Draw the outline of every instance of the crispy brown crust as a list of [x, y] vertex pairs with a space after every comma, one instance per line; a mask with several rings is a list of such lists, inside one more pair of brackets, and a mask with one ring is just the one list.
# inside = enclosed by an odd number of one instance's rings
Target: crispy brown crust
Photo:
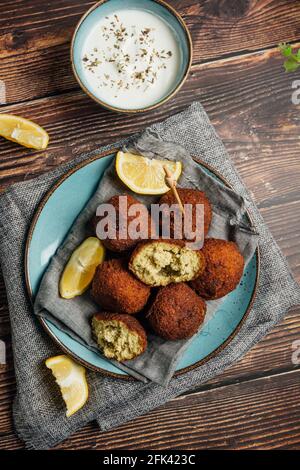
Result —
[[[205, 193], [196, 189], [186, 188], [178, 188], [177, 191], [183, 205], [184, 204], [192, 204], [194, 207], [197, 204], [204, 204], [204, 237], [206, 236], [209, 230], [212, 218], [212, 210], [210, 202]], [[159, 202], [161, 204], [166, 204], [169, 206], [173, 204], [177, 204], [176, 199], [172, 191], [168, 191], [167, 193], [162, 196]], [[172, 239], [174, 236], [174, 218], [171, 213], [170, 222], [170, 233]], [[196, 224], [196, 214], [194, 210], [192, 212], [192, 229], [194, 232]], [[162, 209], [162, 218], [165, 211]], [[182, 232], [182, 237], [184, 235]]]
[[147, 315], [150, 324], [157, 335], [168, 340], [176, 340], [190, 338], [197, 332], [204, 319], [206, 311], [206, 304], [186, 283], [178, 283], [176, 284], [171, 284], [165, 287], [159, 288], [156, 298]]
[[[150, 246], [148, 245], [153, 245], [161, 243], [165, 244], [174, 245], [182, 247], [186, 247], [186, 243], [184, 240], [164, 239], [160, 239], [154, 240], [143, 241], [139, 243], [132, 253], [130, 257], [128, 268], [134, 273], [134, 263], [137, 255], [141, 253], [144, 248]], [[205, 267], [205, 258], [201, 250], [195, 251], [193, 250], [197, 255], [199, 259], [199, 271], [195, 275], [195, 279], [204, 271]]]
[[139, 336], [140, 340], [140, 344], [142, 349], [140, 353], [141, 354], [146, 350], [147, 346], [147, 336], [145, 331], [143, 327], [138, 320], [134, 317], [130, 315], [122, 313], [101, 312], [94, 315], [94, 319], [95, 318], [100, 321], [111, 321], [113, 320], [122, 323], [129, 331], [134, 332]]
[[[106, 203], [111, 204], [115, 207], [116, 211], [116, 226], [117, 234], [116, 232], [117, 239], [109, 239], [109, 238], [102, 240], [105, 247], [111, 251], [120, 253], [126, 251], [128, 251], [134, 248], [141, 239], [131, 239], [127, 230], [127, 238], [123, 239], [119, 235], [119, 230], [122, 225], [127, 217], [127, 229], [129, 223], [133, 221], [136, 217], [132, 216], [128, 216], [128, 214], [123, 214], [119, 209], [119, 197], [124, 195], [127, 199], [127, 205], [128, 209], [134, 204], [140, 204], [142, 203], [130, 195], [126, 194], [112, 196], [113, 197]], [[96, 229], [97, 225], [102, 218], [102, 217], [96, 215], [90, 220], [90, 225], [94, 233], [96, 234]], [[149, 238], [151, 235], [151, 230], [155, 231], [150, 215], [149, 215], [146, 228]]]
[[206, 267], [203, 273], [195, 280], [190, 283], [191, 287], [200, 295], [206, 299], [217, 299], [223, 297], [236, 288], [242, 276], [244, 268], [244, 259], [235, 243], [219, 239], [208, 238], [205, 242], [202, 251], [206, 260]]
[[150, 288], [135, 277], [127, 268], [127, 261], [124, 259], [113, 259], [104, 262], [98, 267], [92, 283], [92, 295], [95, 301], [104, 309], [130, 314], [136, 313], [143, 309], [150, 295]]

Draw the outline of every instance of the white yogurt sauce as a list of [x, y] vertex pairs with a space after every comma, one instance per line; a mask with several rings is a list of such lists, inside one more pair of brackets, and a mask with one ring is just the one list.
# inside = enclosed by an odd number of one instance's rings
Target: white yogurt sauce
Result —
[[140, 10], [119, 10], [99, 21], [90, 32], [85, 41], [82, 58], [84, 73], [92, 92], [102, 101], [114, 107], [125, 109], [137, 109], [149, 106], [157, 102], [170, 92], [176, 82], [180, 61], [180, 51], [175, 35], [169, 26], [156, 15]]

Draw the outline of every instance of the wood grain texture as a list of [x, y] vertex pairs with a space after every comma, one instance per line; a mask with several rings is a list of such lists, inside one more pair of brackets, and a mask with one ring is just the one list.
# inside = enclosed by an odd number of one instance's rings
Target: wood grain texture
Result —
[[[235, 381], [248, 376], [265, 374], [272, 372], [294, 368], [291, 362], [291, 344], [300, 337], [300, 310], [297, 309], [290, 312], [281, 324], [276, 326], [265, 339], [257, 345], [240, 361], [223, 374], [210, 383], [219, 384], [230, 381]], [[278, 242], [283, 252], [287, 257], [291, 268], [297, 280], [300, 280], [299, 238], [300, 202], [285, 204], [286, 205], [274, 206], [263, 210], [262, 212], [274, 236]], [[0, 275], [0, 298], [3, 299], [0, 310], [0, 339], [5, 340], [10, 348], [10, 332], [9, 317], [4, 283]], [[11, 354], [8, 358], [7, 370], [0, 370], [0, 387], [5, 385], [6, 376], [2, 377], [1, 373], [9, 371], [11, 374], [13, 370], [12, 357]], [[15, 389], [9, 389], [6, 399], [11, 399]]]
[[[91, 441], [94, 449], [123, 448], [125, 437], [127, 449], [203, 449], [264, 449], [293, 447], [299, 441], [300, 433], [299, 412], [300, 414], [299, 389], [300, 372], [296, 371], [272, 377], [267, 377], [210, 391], [200, 392], [176, 399], [168, 404], [162, 409], [155, 410], [151, 413], [113, 431], [99, 435], [95, 431], [85, 439]], [[67, 449], [76, 447], [76, 435], [70, 441], [60, 447]], [[77, 442], [82, 447], [80, 433]]]
[[[71, 73], [69, 53], [70, 43], [73, 31], [80, 17], [95, 2], [85, 1], [54, 0], [47, 4], [47, 11], [44, 3], [37, 0], [29, 2], [23, 0], [14, 5], [10, 2], [4, 0], [0, 5], [0, 58], [5, 60], [0, 60], [0, 79], [5, 82], [7, 91], [7, 104], [46, 96], [78, 88], [77, 84]], [[266, 0], [202, 0], [178, 0], [170, 2], [182, 15], [191, 31], [194, 45], [194, 64], [209, 61], [228, 56], [272, 47], [283, 41], [296, 41], [299, 36], [300, 3], [295, 0], [290, 1]], [[15, 13], [22, 10], [22, 14]]]
[[[182, 449], [187, 450], [216, 449], [288, 449], [298, 448], [300, 433], [299, 412], [300, 414], [299, 391], [300, 370], [287, 373], [256, 379], [212, 390], [206, 390], [178, 398], [161, 407], [114, 430], [101, 433], [96, 425], [92, 424], [82, 429], [57, 448], [64, 449], [89, 449], [110, 451], [114, 449], [135, 450], [139, 449], [156, 450]], [[1, 435], [0, 447], [13, 449], [21, 447], [21, 443], [12, 433]]]
[[195, 51], [194, 59], [197, 63], [243, 52], [252, 52], [256, 50], [269, 48], [281, 42], [296, 41], [299, 37], [299, 18], [300, 6], [297, 1], [267, 0], [221, 0], [187, 1], [175, 0], [170, 3], [181, 12], [192, 34]]
[[[241, 360], [234, 364], [227, 370], [220, 375], [197, 389], [211, 391], [217, 388], [224, 388], [233, 384], [247, 382], [254, 379], [270, 375], [280, 374], [287, 371], [300, 370], [300, 365], [293, 365], [291, 359], [293, 351], [292, 347], [294, 342], [300, 339], [300, 311], [299, 308], [290, 312], [281, 323], [276, 326], [269, 334], [247, 353]], [[7, 367], [0, 369], [0, 449], [6, 447], [5, 438], [12, 439], [13, 431], [13, 426], [11, 413], [13, 398], [15, 394], [15, 382], [13, 366], [13, 362], [9, 336], [0, 338], [5, 340], [8, 346]], [[168, 414], [168, 405], [161, 410]], [[143, 432], [142, 424], [138, 431]], [[18, 446], [23, 446], [19, 441]], [[125, 440], [123, 445], [127, 445]], [[130, 428], [128, 432], [130, 435]]]
[[48, 49], [50, 47], [66, 43], [70, 41], [73, 30], [79, 19], [95, 2], [91, 1], [77, 0], [71, 2], [68, 0], [54, 0], [50, 2], [45, 2], [37, 0], [33, 0], [29, 2], [25, 0], [14, 2], [3, 0], [0, 5], [0, 29], [1, 33], [0, 38], [1, 53], [0, 57], [3, 58], [14, 55], [24, 54], [28, 51]]

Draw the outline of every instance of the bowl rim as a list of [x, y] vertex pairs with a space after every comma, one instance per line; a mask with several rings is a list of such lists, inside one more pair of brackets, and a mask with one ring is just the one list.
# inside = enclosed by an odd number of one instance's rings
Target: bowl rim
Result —
[[72, 37], [70, 51], [70, 55], [72, 70], [76, 80], [84, 92], [92, 99], [106, 109], [120, 113], [131, 114], [143, 113], [155, 109], [164, 104], [176, 95], [176, 94], [181, 88], [185, 82], [191, 69], [193, 57], [193, 45], [191, 35], [187, 26], [181, 15], [170, 5], [163, 0], [148, 0], [153, 1], [159, 4], [168, 10], [172, 14], [173, 14], [181, 25], [185, 33], [187, 40], [189, 55], [189, 59], [183, 77], [176, 87], [164, 98], [152, 105], [142, 108], [128, 109], [112, 106], [98, 98], [83, 84], [77, 72], [74, 61], [74, 45], [77, 33], [84, 20], [96, 9], [100, 6], [110, 1], [111, 0], [100, 0], [83, 14], [76, 26]]
[[[34, 231], [41, 213], [51, 196], [61, 184], [80, 169], [91, 163], [104, 157], [112, 155], [118, 151], [120, 147], [114, 147], [110, 149], [92, 156], [81, 162], [61, 176], [58, 180], [48, 191], [39, 204], [33, 216], [28, 232], [26, 240], [24, 259], [25, 283], [29, 298], [33, 307], [34, 301], [34, 296], [30, 281], [29, 266], [29, 252]], [[225, 341], [208, 355], [192, 364], [174, 372], [173, 378], [180, 376], [203, 365], [215, 357], [229, 345], [236, 336], [244, 324], [249, 315], [256, 297], [260, 275], [260, 250], [258, 245], [255, 252], [256, 260], [256, 273], [254, 287], [246, 311], [235, 328]], [[86, 361], [80, 357], [61, 342], [51, 330], [46, 321], [42, 317], [38, 317], [32, 313], [57, 346], [65, 353], [71, 357], [80, 364], [90, 370], [101, 373], [103, 376], [128, 381], [139, 381], [132, 376], [124, 374], [109, 371]], [[210, 165], [198, 158], [193, 156], [194, 161], [195, 161], [211, 172], [216, 176], [228, 187], [233, 189], [232, 185], [216, 170]], [[246, 214], [253, 227], [253, 219], [248, 208]]]

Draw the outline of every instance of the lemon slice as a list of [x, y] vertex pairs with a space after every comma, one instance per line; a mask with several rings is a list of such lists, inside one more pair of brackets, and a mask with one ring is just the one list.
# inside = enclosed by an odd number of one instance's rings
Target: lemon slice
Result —
[[61, 277], [59, 287], [61, 298], [70, 299], [82, 294], [89, 286], [94, 276], [97, 267], [104, 259], [105, 255], [105, 251], [104, 247], [99, 239], [95, 237], [89, 237], [74, 251], [65, 268]]
[[116, 171], [119, 177], [123, 182], [127, 186], [133, 191], [140, 194], [155, 195], [166, 193], [169, 189], [165, 182], [165, 176], [164, 165], [168, 168], [172, 174], [174, 179], [178, 180], [182, 170], [182, 165], [180, 161], [175, 162], [167, 160], [163, 160], [149, 159], [145, 157], [119, 151], [116, 158]]
[[9, 114], [0, 114], [0, 136], [17, 143], [26, 147], [33, 148], [37, 150], [42, 150], [46, 149], [49, 141], [49, 135], [43, 128], [31, 121], [18, 116], [13, 115]]
[[86, 379], [86, 372], [84, 368], [65, 355], [61, 355], [49, 358], [45, 362], [46, 366], [51, 370], [56, 380], [56, 382], [59, 386], [64, 400], [66, 404], [67, 408], [66, 416], [69, 417], [79, 410], [86, 402], [88, 398], [88, 385]]

